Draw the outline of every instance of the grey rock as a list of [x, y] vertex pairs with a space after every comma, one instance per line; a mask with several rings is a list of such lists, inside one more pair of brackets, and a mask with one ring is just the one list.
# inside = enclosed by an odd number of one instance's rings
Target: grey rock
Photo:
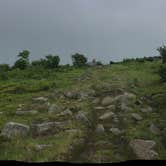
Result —
[[121, 103], [120, 108], [121, 111], [128, 112], [132, 111], [132, 108], [128, 107], [125, 103]]
[[71, 90], [73, 91], [68, 91], [64, 93], [64, 96], [70, 99], [78, 99], [79, 98], [79, 94], [77, 90]]
[[43, 122], [45, 123], [36, 124], [32, 124], [31, 127], [31, 131], [33, 136], [48, 135], [54, 134], [64, 129], [64, 124], [60, 122]]
[[134, 119], [138, 121], [142, 120], [143, 119], [140, 115], [136, 113], [132, 113], [131, 115], [133, 119]]
[[114, 98], [109, 96], [105, 96], [107, 97], [104, 97], [101, 103], [103, 106], [107, 106], [112, 104], [114, 100]]
[[58, 114], [60, 116], [72, 116], [74, 114], [68, 109], [66, 109], [66, 110]]
[[109, 112], [105, 113], [99, 117], [100, 120], [104, 120], [108, 119], [112, 117], [114, 117], [115, 114], [112, 112]]
[[44, 97], [36, 97], [38, 98], [33, 98], [34, 102], [35, 101], [45, 102], [48, 101], [48, 98]]
[[2, 112], [0, 112], [0, 115], [4, 113]]
[[160, 135], [161, 132], [159, 128], [157, 127], [152, 123], [149, 128], [152, 133], [156, 135]]
[[99, 106], [98, 107], [94, 107], [95, 110], [103, 110], [107, 108], [100, 106]]
[[156, 158], [158, 155], [158, 153], [151, 149], [156, 145], [155, 141], [151, 140], [135, 139], [133, 140], [131, 140], [129, 144], [129, 145], [132, 149], [134, 153], [135, 153], [139, 160], [140, 159], [145, 160], [149, 160], [156, 159]]
[[106, 107], [107, 109], [111, 110], [115, 110], [116, 108], [116, 106], [114, 105], [110, 105]]
[[122, 133], [122, 131], [121, 131], [117, 128], [111, 128], [110, 130], [114, 135], [118, 135]]
[[92, 104], [96, 105], [100, 103], [100, 99], [98, 98], [97, 98], [93, 100], [92, 103]]
[[54, 113], [58, 113], [63, 109], [59, 107], [61, 106], [57, 106], [56, 104], [54, 104], [50, 105], [50, 107], [48, 109], [48, 113], [50, 114]]
[[75, 115], [76, 120], [83, 122], [89, 125], [90, 125], [90, 121], [89, 120], [85, 115], [83, 112], [79, 111], [76, 115], [76, 117]]
[[29, 131], [29, 127], [30, 126], [26, 125], [20, 123], [12, 122], [8, 122], [8, 124], [7, 122], [2, 130], [2, 133], [1, 134], [6, 137], [8, 138], [12, 138], [17, 136], [21, 136], [23, 137], [27, 135]]
[[141, 112], [146, 113], [152, 112], [153, 110], [149, 105], [148, 107], [142, 108], [141, 107]]
[[114, 100], [114, 102], [127, 103], [131, 102], [135, 102], [136, 100], [136, 95], [135, 95], [131, 93], [125, 92], [124, 94], [116, 96]]
[[35, 150], [38, 151], [39, 151], [43, 150], [47, 148], [51, 148], [52, 146], [53, 145], [40, 144], [39, 144], [35, 146]]
[[16, 111], [16, 115], [34, 115], [38, 113], [38, 111], [34, 110], [29, 110], [27, 111]]
[[102, 124], [98, 124], [96, 128], [96, 133], [100, 133], [98, 134], [104, 133], [105, 130], [103, 125]]

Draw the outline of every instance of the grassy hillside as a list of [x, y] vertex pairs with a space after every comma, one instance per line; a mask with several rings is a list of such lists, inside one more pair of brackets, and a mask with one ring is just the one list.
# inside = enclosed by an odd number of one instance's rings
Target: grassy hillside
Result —
[[[166, 125], [165, 121], [166, 117], [166, 84], [161, 82], [157, 71], [161, 62], [159, 61], [141, 63], [137, 62], [131, 62], [120, 64], [115, 64], [111, 66], [107, 66], [88, 68], [74, 68], [70, 67], [65, 70], [38, 70], [28, 69], [24, 71], [13, 70], [7, 73], [7, 80], [0, 80], [0, 130], [2, 131], [6, 122], [16, 122], [31, 126], [33, 123], [40, 122], [40, 123], [57, 121], [63, 122], [67, 122], [63, 130], [53, 134], [51, 132], [43, 136], [34, 136], [31, 132], [24, 138], [18, 136], [11, 139], [7, 139], [2, 136], [0, 138], [0, 160], [10, 160], [42, 162], [51, 161], [91, 162], [116, 162], [134, 159], [138, 159], [137, 158], [128, 144], [133, 139], [139, 139], [152, 140], [156, 142], [155, 150], [158, 154], [157, 159], [166, 159], [166, 146], [165, 142], [166, 134]], [[119, 121], [116, 125], [111, 118], [100, 122], [99, 118], [107, 108], [103, 106], [99, 110], [94, 107], [101, 107], [101, 103], [94, 105], [93, 101], [97, 98], [101, 100], [108, 95], [115, 98], [121, 91], [136, 95], [136, 100], [140, 104], [129, 103], [130, 110], [126, 112], [120, 112], [117, 104], [112, 111], [117, 115]], [[72, 115], [63, 115], [61, 116], [57, 113], [48, 113], [53, 103], [61, 107], [60, 112], [67, 109], [72, 110]], [[65, 91], [81, 93], [82, 92], [88, 96], [84, 98], [74, 99], [63, 95]], [[83, 112], [92, 124], [91, 127], [75, 118], [79, 110]], [[17, 115], [16, 112], [19, 108], [23, 111], [36, 110], [39, 112], [34, 115], [29, 114], [23, 115]], [[148, 129], [152, 122], [162, 131], [159, 135], [153, 133]], [[112, 126], [118, 128], [124, 132], [120, 136], [112, 134], [109, 130]], [[95, 133], [95, 129], [98, 124], [102, 124], [106, 131], [102, 134]], [[129, 116], [133, 113], [138, 113], [143, 119], [136, 122]], [[147, 113], [139, 111], [145, 107], [151, 107], [154, 111]], [[49, 100], [45, 102], [32, 100], [37, 97], [44, 97]], [[38, 149], [36, 145], [49, 145], [43, 149]], [[95, 95], [88, 94], [94, 91]]]

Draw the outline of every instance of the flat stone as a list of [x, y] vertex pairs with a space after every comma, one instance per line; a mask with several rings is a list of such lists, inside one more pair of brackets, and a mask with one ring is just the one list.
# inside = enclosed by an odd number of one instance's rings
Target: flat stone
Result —
[[38, 98], [33, 98], [34, 102], [35, 101], [45, 102], [48, 101], [48, 98], [44, 97], [36, 97]]
[[157, 127], [152, 123], [149, 128], [152, 133], [156, 135], [160, 135], [161, 132], [159, 128]]
[[114, 117], [115, 114], [112, 112], [109, 112], [105, 113], [101, 116], [99, 118], [100, 120], [104, 120], [109, 118]]
[[122, 133], [118, 128], [111, 128], [110, 130], [114, 135], [118, 135]]
[[63, 130], [64, 124], [63, 124], [60, 122], [45, 122], [43, 123], [37, 124], [33, 124], [31, 125], [31, 129], [32, 135], [36, 136], [45, 135], [49, 135], [54, 134], [62, 130]]
[[16, 115], [34, 115], [38, 113], [38, 111], [34, 110], [30, 110], [28, 111], [16, 111]]
[[96, 107], [93, 108], [97, 110], [103, 110], [107, 108], [100, 106]]
[[136, 113], [132, 113], [131, 116], [132, 114], [132, 118], [138, 121], [139, 121], [143, 119], [140, 115]]
[[26, 125], [20, 123], [12, 122], [8, 122], [8, 124], [7, 122], [2, 130], [2, 134], [1, 132], [2, 135], [7, 137], [8, 138], [12, 138], [17, 136], [21, 136], [23, 137], [27, 135], [29, 131], [29, 127], [30, 126]]
[[110, 105], [106, 107], [107, 109], [111, 110], [115, 110], [116, 106], [114, 105]]
[[158, 155], [158, 153], [151, 149], [156, 145], [155, 141], [151, 140], [135, 139], [133, 140], [131, 140], [129, 144], [129, 145], [132, 149], [134, 153], [135, 153], [139, 160], [140, 159], [145, 160], [149, 160], [156, 159], [156, 158]]
[[58, 114], [58, 116], [72, 116], [73, 115], [72, 111], [71, 111], [68, 109], [66, 109], [66, 110]]

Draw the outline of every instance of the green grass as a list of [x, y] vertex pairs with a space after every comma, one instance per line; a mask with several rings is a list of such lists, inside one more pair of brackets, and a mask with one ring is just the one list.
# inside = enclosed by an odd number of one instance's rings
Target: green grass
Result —
[[[80, 81], [74, 80], [79, 76], [86, 71], [86, 68], [71, 68], [68, 70], [40, 70], [36, 71], [32, 69], [28, 69], [24, 71], [17, 70], [9, 71], [7, 74], [7, 80], [0, 80], [0, 112], [4, 112], [0, 116], [0, 131], [6, 122], [12, 121], [30, 125], [32, 121], [40, 119], [43, 120], [61, 120], [55, 115], [47, 115], [47, 106], [43, 103], [33, 103], [32, 98], [40, 96], [48, 97], [50, 103], [57, 103], [67, 107], [74, 106], [78, 106], [84, 112], [89, 115], [92, 120], [93, 116], [91, 102], [87, 100], [84, 101], [66, 100], [58, 98], [54, 95], [54, 90], [61, 90], [61, 91], [74, 89], [76, 88], [85, 90], [94, 85], [99, 85], [106, 82], [111, 84], [115, 88], [123, 88], [129, 92], [135, 93], [138, 99], [139, 98], [145, 95], [158, 94], [162, 93], [163, 95], [155, 96], [151, 105], [154, 109], [154, 112], [147, 115], [141, 112], [139, 106], [134, 108], [134, 111], [140, 114], [144, 119], [140, 122], [135, 124], [130, 118], [129, 114], [124, 115], [129, 119], [126, 124], [120, 124], [126, 126], [125, 135], [126, 139], [129, 141], [134, 138], [152, 139], [156, 141], [157, 145], [156, 151], [159, 153], [159, 159], [166, 159], [166, 150], [163, 145], [161, 136], [157, 136], [151, 133], [148, 128], [151, 123], [155, 122], [162, 128], [166, 128], [165, 118], [166, 119], [166, 104], [165, 100], [166, 96], [166, 84], [162, 83], [158, 74], [157, 71], [161, 63], [160, 61], [156, 61], [152, 62], [144, 62], [146, 63], [132, 62], [112, 65], [111, 67], [107, 65], [101, 68], [94, 68], [90, 69], [92, 73], [92, 77], [90, 80]], [[69, 157], [70, 154], [69, 149], [70, 145], [79, 138], [84, 138], [85, 134], [88, 129], [81, 124], [71, 120], [71, 128], [81, 129], [81, 134], [75, 133], [70, 133], [62, 132], [53, 136], [33, 138], [29, 136], [25, 139], [19, 138], [4, 141], [0, 139], [0, 160], [17, 160], [41, 162], [48, 161], [62, 161]], [[125, 154], [125, 152], [114, 147], [111, 149], [97, 149], [96, 153], [94, 153], [90, 159], [91, 162], [96, 161], [109, 156], [111, 161], [127, 160], [132, 155], [129, 148]], [[23, 116], [16, 116], [15, 113], [19, 104], [24, 104], [24, 109], [32, 109], [40, 111], [36, 116], [29, 115]], [[51, 144], [54, 146], [40, 152], [36, 152], [33, 147], [37, 144]], [[115, 138], [110, 134], [100, 138], [96, 137], [94, 141], [106, 140], [116, 144], [116, 136]], [[116, 152], [120, 154], [120, 159], [115, 156]], [[148, 103], [144, 103], [145, 106]]]

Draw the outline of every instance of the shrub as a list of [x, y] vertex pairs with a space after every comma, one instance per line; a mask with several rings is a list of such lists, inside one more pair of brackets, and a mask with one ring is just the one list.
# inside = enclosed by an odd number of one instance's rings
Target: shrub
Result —
[[159, 51], [160, 54], [162, 58], [163, 63], [166, 63], [166, 46], [161, 46], [163, 47], [160, 47], [156, 50]]
[[87, 61], [87, 59], [84, 55], [77, 53], [73, 55], [72, 56], [73, 65], [78, 67], [85, 66]]
[[7, 64], [0, 64], [0, 72], [3, 71], [9, 71], [10, 69], [9, 65]]
[[158, 72], [160, 76], [162, 81], [165, 82], [166, 82], [166, 65], [161, 65]]

